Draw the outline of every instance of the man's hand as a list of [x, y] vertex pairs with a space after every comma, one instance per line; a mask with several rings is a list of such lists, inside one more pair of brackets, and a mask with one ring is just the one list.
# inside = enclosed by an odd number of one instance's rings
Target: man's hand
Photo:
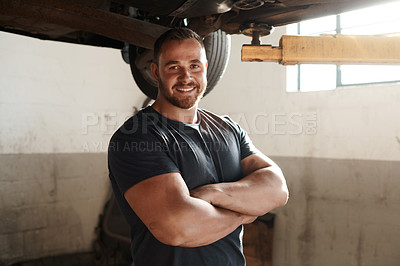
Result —
[[211, 204], [213, 204], [213, 198], [217, 192], [217, 187], [213, 184], [209, 184], [207, 185], [201, 186], [194, 189], [190, 191], [190, 195], [193, 197], [204, 200], [205, 201]]
[[[216, 197], [218, 193], [222, 193], [222, 191], [219, 191], [217, 187], [213, 184], [208, 184], [210, 185], [204, 185], [190, 191], [190, 196], [196, 198], [201, 199], [213, 205], [213, 197]], [[249, 224], [255, 221], [258, 217], [253, 215], [242, 214], [243, 220], [243, 224]]]

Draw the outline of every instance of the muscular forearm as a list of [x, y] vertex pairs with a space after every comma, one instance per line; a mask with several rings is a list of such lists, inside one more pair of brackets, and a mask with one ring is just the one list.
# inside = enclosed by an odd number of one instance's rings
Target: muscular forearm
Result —
[[149, 225], [149, 229], [158, 240], [162, 242], [170, 245], [186, 247], [196, 247], [210, 244], [217, 241], [234, 231], [240, 225], [252, 222], [257, 217], [238, 213], [233, 211], [216, 207], [200, 199], [190, 197], [184, 205], [180, 207], [173, 215], [170, 215], [160, 224], [153, 223]]
[[198, 197], [209, 202], [213, 205], [216, 206], [244, 214], [261, 216], [273, 209], [282, 206], [286, 203], [288, 195], [286, 184], [281, 171], [277, 166], [271, 166], [256, 170], [237, 182], [233, 182], [213, 184], [204, 186], [191, 192], [192, 196]]
[[155, 237], [165, 244], [177, 246], [194, 247], [210, 244], [224, 237], [232, 232], [242, 224], [249, 223], [253, 221], [255, 217], [216, 207], [206, 201], [191, 196], [189, 191], [180, 174], [181, 173], [168, 173], [147, 179], [133, 186], [125, 192], [124, 196], [132, 209]]

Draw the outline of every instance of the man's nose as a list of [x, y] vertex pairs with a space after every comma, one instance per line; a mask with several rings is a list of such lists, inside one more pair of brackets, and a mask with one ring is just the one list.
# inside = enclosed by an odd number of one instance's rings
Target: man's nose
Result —
[[189, 69], [187, 68], [183, 68], [182, 66], [180, 74], [179, 78], [180, 77], [182, 79], [191, 79], [191, 74]]

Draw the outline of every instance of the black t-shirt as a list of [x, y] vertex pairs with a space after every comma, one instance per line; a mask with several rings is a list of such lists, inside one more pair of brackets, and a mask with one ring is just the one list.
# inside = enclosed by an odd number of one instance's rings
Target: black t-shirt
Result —
[[236, 123], [227, 117], [221, 117], [202, 109], [198, 109], [199, 125], [190, 125], [169, 119], [156, 112], [150, 105], [126, 121], [110, 140], [108, 156], [109, 166], [109, 175], [118, 204], [131, 227], [132, 243], [132, 254], [136, 266], [187, 265], [216, 265], [245, 265], [242, 247], [242, 225], [226, 237], [209, 245], [192, 248], [168, 246], [158, 241], [150, 232], [130, 207], [123, 195], [129, 188], [146, 179], [166, 173], [179, 172], [190, 190], [206, 184], [224, 182], [233, 182], [242, 179], [241, 160], [256, 152], [246, 132]]

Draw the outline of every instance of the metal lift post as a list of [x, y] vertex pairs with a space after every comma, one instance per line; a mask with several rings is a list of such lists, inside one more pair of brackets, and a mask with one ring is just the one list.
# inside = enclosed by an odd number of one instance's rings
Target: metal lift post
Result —
[[283, 65], [306, 64], [335, 64], [339, 65], [348, 64], [400, 64], [400, 36], [387, 37], [383, 36], [342, 35], [301, 36], [289, 36], [285, 35], [281, 37], [279, 46], [275, 47], [268, 45], [243, 45], [241, 60], [244, 62], [277, 62]]

